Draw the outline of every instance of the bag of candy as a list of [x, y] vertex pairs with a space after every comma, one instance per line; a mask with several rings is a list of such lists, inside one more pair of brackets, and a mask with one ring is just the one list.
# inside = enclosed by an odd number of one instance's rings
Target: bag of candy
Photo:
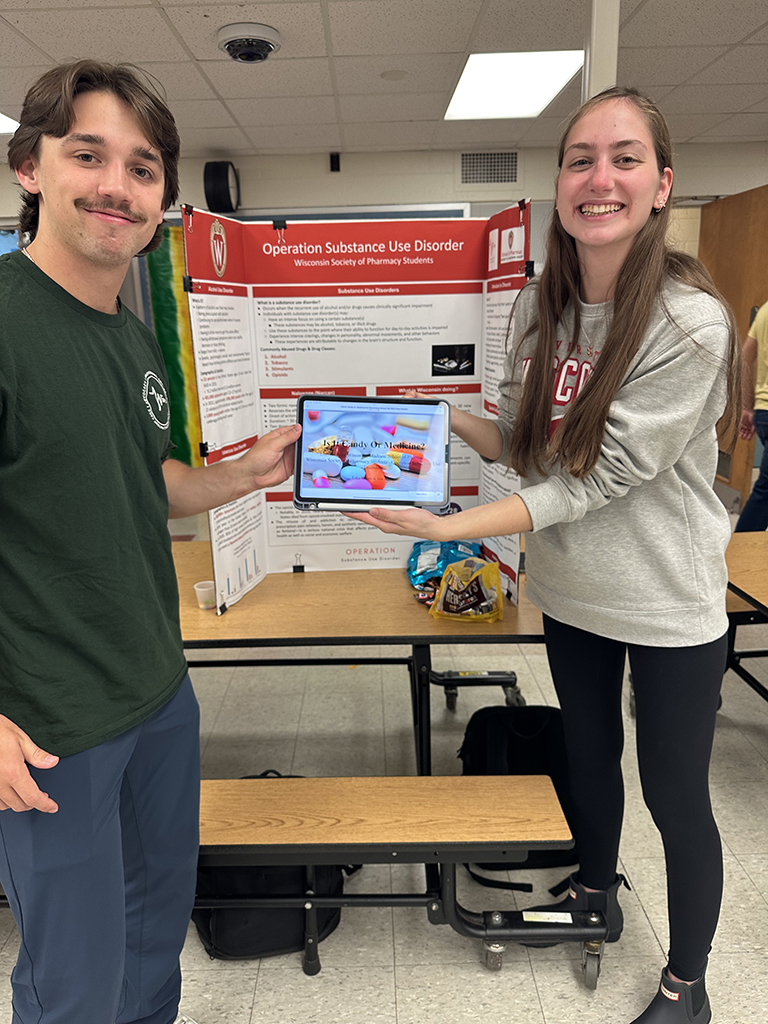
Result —
[[478, 543], [463, 541], [440, 542], [426, 541], [415, 542], [407, 564], [407, 571], [410, 582], [417, 590], [416, 598], [426, 605], [431, 605], [446, 568], [450, 563], [467, 557], [480, 555], [481, 548]]
[[430, 614], [437, 618], [464, 619], [475, 621], [494, 621], [503, 619], [503, 608], [501, 582], [498, 564], [475, 557], [470, 557], [447, 565], [435, 599], [430, 609]]

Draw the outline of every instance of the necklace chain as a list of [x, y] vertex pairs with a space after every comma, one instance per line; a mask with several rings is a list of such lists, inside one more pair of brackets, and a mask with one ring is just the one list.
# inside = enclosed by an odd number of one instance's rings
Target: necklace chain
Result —
[[[21, 251], [33, 264], [33, 265], [37, 266], [36, 262], [31, 255], [26, 247], [22, 247]], [[120, 311], [120, 305], [119, 298], [115, 297], [116, 312], [119, 313]]]

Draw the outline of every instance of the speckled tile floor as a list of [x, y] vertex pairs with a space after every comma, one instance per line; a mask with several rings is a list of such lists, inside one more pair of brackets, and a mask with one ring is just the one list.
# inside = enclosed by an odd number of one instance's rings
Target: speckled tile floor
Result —
[[[629, 1024], [653, 996], [667, 943], [663, 863], [655, 830], [642, 803], [631, 738], [633, 725], [625, 692], [627, 812], [619, 867], [631, 881], [632, 892], [621, 891], [627, 924], [621, 942], [608, 946], [597, 991], [587, 991], [580, 976], [580, 948], [574, 944], [538, 950], [509, 945], [501, 972], [486, 971], [480, 943], [460, 937], [447, 926], [432, 927], [421, 910], [344, 909], [339, 928], [321, 946], [322, 973], [312, 979], [303, 975], [298, 955], [235, 963], [209, 960], [192, 927], [183, 955], [183, 1011], [201, 1024], [468, 1024], [479, 1021], [513, 1024]], [[308, 667], [299, 663], [285, 667], [199, 668], [192, 673], [202, 710], [203, 774], [207, 777], [233, 777], [269, 768], [309, 775], [408, 774], [414, 771], [409, 692], [404, 668], [393, 666]], [[725, 848], [725, 900], [708, 976], [715, 1024], [759, 1024], [768, 1019], [768, 705], [731, 672], [725, 677], [712, 766], [712, 790]], [[435, 647], [432, 658], [436, 669], [514, 668], [528, 703], [555, 703], [543, 646]], [[461, 689], [456, 712], [448, 712], [438, 691], [433, 692], [432, 711], [434, 772], [459, 775], [457, 753], [469, 715], [478, 707], [503, 701], [502, 691], [491, 688]], [[460, 899], [474, 910], [528, 904], [547, 899], [546, 890], [566, 872], [556, 869], [518, 875], [534, 883], [534, 895], [496, 893], [461, 878]], [[347, 883], [349, 891], [406, 890], [419, 884], [419, 868], [368, 866]], [[9, 975], [19, 941], [8, 911], [0, 911], [0, 1024], [11, 1024]], [[739, 646], [768, 648], [768, 626], [740, 629]], [[768, 685], [768, 658], [750, 664], [756, 675]], [[286, 652], [263, 650], [240, 656], [284, 656]], [[375, 655], [377, 648], [357, 653]]]

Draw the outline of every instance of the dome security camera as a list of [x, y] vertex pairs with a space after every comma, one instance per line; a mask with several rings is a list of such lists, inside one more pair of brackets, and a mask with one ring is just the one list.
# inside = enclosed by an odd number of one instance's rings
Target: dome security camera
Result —
[[281, 39], [279, 32], [275, 29], [266, 25], [251, 23], [238, 23], [225, 26], [218, 31], [217, 38], [218, 47], [229, 55], [233, 61], [247, 64], [264, 62], [273, 53], [280, 49]]

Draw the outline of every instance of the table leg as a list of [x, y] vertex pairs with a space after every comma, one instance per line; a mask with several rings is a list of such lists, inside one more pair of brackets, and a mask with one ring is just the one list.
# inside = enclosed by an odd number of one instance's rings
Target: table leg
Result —
[[736, 632], [738, 624], [750, 624], [764, 621], [764, 617], [759, 614], [749, 613], [741, 623], [734, 614], [729, 616], [728, 647], [726, 670], [731, 669], [757, 693], [764, 700], [768, 702], [768, 690], [742, 663], [743, 659], [753, 657], [763, 658], [768, 656], [768, 650], [736, 650], [735, 646], [736, 640]]
[[304, 913], [305, 925], [303, 963], [304, 973], [311, 976], [318, 974], [321, 968], [318, 949], [319, 941], [319, 932], [317, 908], [312, 897], [316, 896], [316, 871], [314, 866], [308, 864], [305, 869], [306, 900]]
[[412, 648], [411, 673], [411, 689], [416, 757], [417, 775], [431, 775], [431, 769], [430, 687], [431, 665], [430, 648], [428, 644], [414, 644]]

